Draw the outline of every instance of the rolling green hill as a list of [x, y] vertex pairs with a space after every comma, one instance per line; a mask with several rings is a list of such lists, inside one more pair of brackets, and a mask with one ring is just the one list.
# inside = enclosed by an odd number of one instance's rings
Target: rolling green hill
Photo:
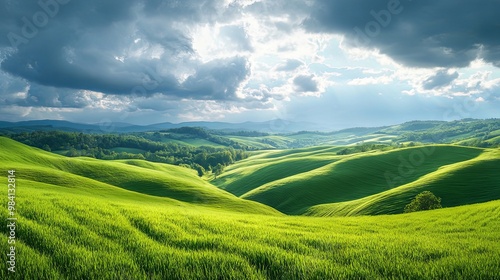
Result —
[[[293, 279], [495, 279], [500, 268], [499, 244], [500, 226], [500, 201], [401, 215], [350, 217], [309, 217], [285, 216], [264, 205], [239, 199], [202, 181], [190, 169], [138, 160], [104, 161], [84, 158], [66, 158], [29, 147], [5, 138], [0, 138], [0, 167], [7, 182], [7, 170], [16, 169], [16, 229], [15, 233], [16, 273], [9, 273], [4, 265], [0, 271], [0, 279]], [[252, 161], [270, 165], [274, 161], [286, 169], [291, 167], [286, 161], [307, 157], [333, 161], [315, 169], [324, 169], [334, 165], [392, 153], [378, 153], [338, 157], [335, 148], [319, 147], [308, 149], [261, 153], [233, 168], [252, 168]], [[498, 151], [443, 146], [446, 151], [456, 153], [454, 157], [471, 163], [462, 165], [468, 176], [480, 174], [485, 167], [474, 163], [493, 161], [489, 166], [494, 169]], [[7, 264], [9, 229], [4, 226], [0, 228], [1, 262]], [[0, 188], [0, 205], [8, 205], [7, 188]], [[443, 179], [453, 164], [435, 171], [443, 173]], [[9, 212], [1, 210], [0, 219], [6, 221]], [[414, 181], [424, 180], [430, 173]], [[468, 169], [468, 165], [482, 169]]]
[[88, 158], [69, 158], [46, 152], [42, 150], [30, 147], [0, 136], [0, 146], [2, 150], [0, 157], [1, 165], [5, 170], [10, 169], [19, 170], [18, 174], [24, 180], [67, 188], [77, 188], [81, 191], [96, 192], [96, 194], [109, 194], [131, 196], [130, 191], [143, 195], [167, 198], [166, 202], [173, 200], [195, 203], [199, 205], [214, 205], [218, 207], [228, 207], [228, 209], [255, 212], [272, 213], [276, 211], [262, 205], [237, 198], [230, 194], [217, 188], [198, 177], [195, 170], [172, 165], [154, 163], [138, 160], [105, 161]]
[[233, 165], [229, 166], [222, 175], [211, 182], [223, 189], [238, 196], [242, 195], [269, 182], [284, 178], [300, 173], [309, 171], [325, 165], [341, 158], [335, 154], [341, 148], [323, 147], [308, 148], [279, 151], [272, 151], [262, 152], [248, 160], [242, 160]]
[[[232, 166], [213, 183], [226, 190], [243, 198], [263, 203], [288, 214], [329, 215], [351, 215], [401, 213], [405, 205], [420, 191], [430, 190], [443, 197], [443, 206], [454, 206], [500, 199], [500, 168], [500, 154], [498, 150], [493, 150], [446, 145], [433, 145], [384, 151], [375, 151], [345, 156], [339, 156], [334, 153], [335, 148], [312, 148], [263, 153], [240, 162]], [[391, 199], [386, 198], [391, 194]]]
[[454, 164], [447, 165], [416, 180], [393, 189], [378, 193], [374, 195], [351, 201], [313, 206], [305, 214], [317, 216], [338, 216], [388, 214], [401, 213], [405, 205], [416, 195], [424, 190], [428, 190], [442, 198], [442, 203], [443, 207], [451, 207], [466, 204], [482, 202], [496, 199], [500, 199], [500, 150], [486, 150], [477, 157], [472, 159]]

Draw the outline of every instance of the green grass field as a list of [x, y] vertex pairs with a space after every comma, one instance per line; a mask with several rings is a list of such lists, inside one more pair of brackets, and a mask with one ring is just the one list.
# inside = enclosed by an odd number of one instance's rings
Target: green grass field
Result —
[[[106, 161], [83, 158], [67, 158], [32, 148], [0, 137], [0, 166], [7, 185], [7, 170], [16, 169], [16, 273], [9, 273], [5, 266], [8, 251], [6, 227], [1, 227], [2, 261], [1, 279], [378, 279], [497, 279], [500, 268], [500, 201], [496, 201], [410, 214], [350, 217], [314, 217], [286, 216], [267, 206], [238, 198], [197, 177], [194, 171], [179, 167], [136, 160]], [[291, 167], [288, 161], [295, 158], [318, 157], [318, 161], [329, 159], [331, 163], [320, 164], [319, 170], [360, 160], [364, 157], [388, 156], [392, 153], [372, 153], [341, 158], [335, 155], [335, 148], [322, 147], [314, 149], [262, 152], [229, 168], [222, 178], [230, 179], [231, 170], [253, 167], [251, 161], [270, 166], [273, 161], [287, 169]], [[497, 151], [443, 146], [453, 162], [443, 169], [428, 163], [426, 169], [447, 174], [447, 168], [461, 174], [476, 175], [488, 166], [477, 164], [498, 160]], [[4, 208], [0, 213], [2, 220], [7, 220], [7, 192], [4, 186], [1, 190], [0, 203]], [[452, 169], [453, 165], [460, 164], [462, 169]], [[309, 173], [308, 168], [294, 172]], [[427, 174], [413, 181], [424, 180]]]
[[336, 148], [315, 147], [311, 148], [262, 153], [230, 166], [225, 173], [212, 183], [242, 198], [260, 202], [288, 214], [302, 214], [326, 216], [331, 215], [387, 214], [402, 213], [405, 205], [417, 194], [424, 190], [430, 190], [443, 198], [443, 206], [448, 207], [500, 199], [500, 150], [472, 148], [448, 145], [433, 145], [419, 147], [399, 149], [388, 151], [374, 151], [344, 156], [335, 155]]
[[335, 154], [341, 148], [321, 147], [308, 148], [279, 151], [273, 151], [261, 152], [256, 155], [228, 167], [222, 175], [212, 182], [213, 183], [223, 189], [238, 196], [240, 196], [267, 183], [318, 168], [341, 158]]
[[470, 160], [444, 166], [435, 171], [420, 177], [416, 180], [392, 189], [380, 192], [376, 194], [351, 201], [313, 206], [307, 210], [307, 215], [326, 216], [338, 215], [338, 216], [361, 215], [391, 214], [400, 213], [406, 204], [419, 193], [426, 190], [430, 191], [442, 198], [442, 203], [443, 207], [452, 207], [467, 204], [483, 202], [496, 199], [500, 199], [500, 150], [485, 150], [478, 156]]

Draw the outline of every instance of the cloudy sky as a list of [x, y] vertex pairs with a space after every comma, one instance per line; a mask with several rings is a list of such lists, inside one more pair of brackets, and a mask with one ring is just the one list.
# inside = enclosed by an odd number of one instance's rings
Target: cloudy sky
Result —
[[500, 117], [500, 16], [500, 0], [488, 0], [231, 0], [42, 0], [38, 1], [0, 0], [0, 120], [11, 121], [38, 119], [58, 119], [88, 123], [111, 121], [139, 124], [201, 120], [237, 122], [283, 119], [327, 124], [333, 128], [390, 124], [413, 120], [444, 120]]

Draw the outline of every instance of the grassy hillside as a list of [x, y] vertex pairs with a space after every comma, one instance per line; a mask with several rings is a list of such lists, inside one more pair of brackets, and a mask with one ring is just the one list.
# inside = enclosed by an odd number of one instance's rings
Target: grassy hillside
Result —
[[223, 189], [238, 196], [240, 196], [267, 183], [301, 173], [313, 170], [342, 158], [335, 153], [341, 148], [333, 147], [314, 147], [312, 148], [294, 149], [290, 150], [261, 152], [256, 156], [254, 156], [249, 159], [240, 161], [228, 167], [222, 175], [211, 182]]
[[481, 202], [496, 199], [500, 199], [500, 150], [495, 150], [486, 150], [479, 156], [470, 160], [457, 163], [445, 166], [436, 171], [421, 177], [417, 180], [393, 189], [378, 193], [374, 195], [351, 201], [314, 206], [307, 210], [306, 214], [317, 216], [339, 216], [386, 214], [402, 213], [404, 207], [415, 195], [427, 189], [442, 198], [442, 203], [443, 207], [451, 207], [466, 204]]
[[234, 210], [267, 213], [276, 212], [269, 208], [259, 204], [243, 200], [213, 186], [197, 176], [196, 171], [178, 166], [148, 162], [139, 160], [103, 161], [90, 158], [69, 158], [57, 155], [24, 145], [9, 139], [0, 137], [0, 165], [4, 170], [11, 169], [19, 170], [18, 175], [25, 180], [68, 188], [77, 188], [98, 194], [103, 193], [117, 195], [130, 195], [126, 190], [152, 196], [163, 197], [180, 201], [223, 207]]
[[[401, 213], [404, 207], [418, 192], [429, 189], [444, 197], [443, 206], [453, 206], [500, 199], [500, 171], [494, 167], [499, 165], [500, 157], [498, 151], [447, 145], [435, 145], [393, 150], [384, 152], [376, 151], [345, 156], [339, 156], [332, 152], [335, 148], [312, 148], [263, 153], [240, 162], [231, 167], [217, 180], [212, 182], [225, 190], [244, 198], [260, 202], [273, 207], [287, 214], [332, 215], [347, 215]], [[389, 199], [379, 200], [372, 200], [373, 196], [379, 198], [398, 192], [404, 186], [404, 195], [393, 196], [398, 202]], [[423, 183], [424, 179], [435, 184]], [[367, 201], [371, 202], [371, 207], [366, 206]], [[442, 168], [447, 168], [445, 173]]]
[[[29, 147], [0, 137], [0, 168], [7, 180], [7, 170], [16, 168], [16, 273], [9, 273], [4, 266], [0, 271], [0, 279], [299, 279], [367, 279], [387, 278], [410, 279], [495, 279], [500, 268], [500, 244], [497, 239], [500, 234], [500, 201], [403, 215], [328, 218], [285, 216], [257, 203], [242, 201], [200, 180], [190, 170], [167, 165], [135, 160], [107, 161], [79, 158], [66, 158]], [[306, 154], [306, 150], [274, 153], [265, 152], [255, 156], [262, 162]], [[1, 261], [6, 264], [8, 227], [0, 227]], [[310, 157], [327, 154], [327, 148], [309, 149]], [[7, 205], [7, 188], [0, 188], [0, 205]], [[0, 219], [5, 221], [9, 215], [4, 209], [0, 214]], [[197, 195], [197, 203], [182, 202], [196, 200], [183, 194]], [[181, 184], [185, 184], [186, 193], [180, 193]], [[137, 181], [126, 190], [126, 182]]]

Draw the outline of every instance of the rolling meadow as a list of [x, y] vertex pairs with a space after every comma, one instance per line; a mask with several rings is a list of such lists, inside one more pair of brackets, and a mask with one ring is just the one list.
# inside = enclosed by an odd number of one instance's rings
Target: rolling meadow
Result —
[[[218, 178], [200, 178], [194, 169], [140, 160], [120, 160], [106, 161], [88, 158], [69, 158], [27, 146], [6, 138], [0, 138], [0, 164], [7, 182], [7, 170], [16, 169], [16, 273], [1, 269], [1, 279], [379, 279], [497, 279], [500, 268], [500, 197], [498, 172], [500, 157], [498, 149], [471, 148], [447, 145], [438, 145], [369, 152], [350, 155], [337, 155], [339, 147], [324, 146], [280, 151], [261, 151], [228, 167]], [[443, 209], [405, 214], [401, 214], [405, 205], [421, 190], [430, 190], [442, 197]], [[1, 244], [7, 244], [8, 230], [2, 226]], [[399, 170], [406, 159], [414, 163], [411, 169]], [[1, 204], [7, 205], [7, 189], [2, 187]], [[8, 211], [2, 210], [2, 220], [8, 219]], [[415, 155], [424, 155], [418, 162]], [[7, 257], [2, 253], [4, 264]]]

